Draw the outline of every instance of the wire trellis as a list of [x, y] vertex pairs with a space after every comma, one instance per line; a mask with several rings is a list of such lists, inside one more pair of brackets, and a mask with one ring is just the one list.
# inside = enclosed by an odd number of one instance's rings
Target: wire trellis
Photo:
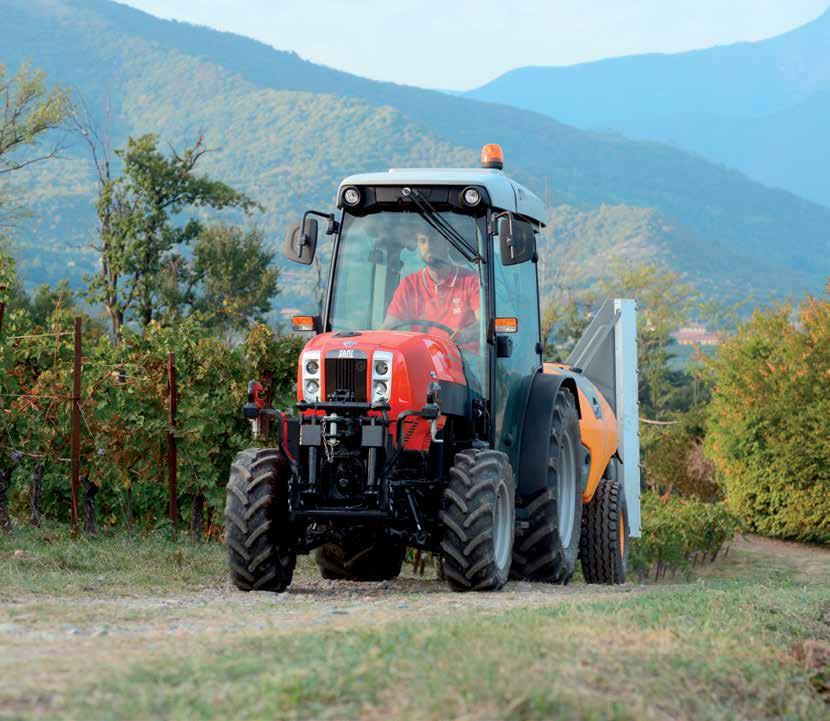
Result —
[[9, 336], [4, 336], [4, 340], [22, 340], [39, 338], [48, 337], [58, 337], [68, 335], [73, 335], [73, 332], [66, 332], [48, 333], [32, 334]]
[[[136, 387], [146, 386], [146, 390], [137, 394], [154, 406], [169, 404], [170, 419], [166, 429], [168, 440], [168, 511], [174, 523], [178, 520], [177, 502], [177, 440], [181, 467], [190, 479], [188, 486], [198, 489], [209, 480], [194, 459], [184, 434], [177, 430], [176, 409], [178, 394], [174, 353], [167, 351], [167, 364], [154, 355], [139, 356], [139, 360], [110, 360], [94, 351], [85, 358], [81, 350], [82, 332], [81, 320], [76, 317], [74, 332], [56, 326], [54, 332], [35, 333], [2, 336], [3, 345], [9, 349], [22, 347], [17, 342], [53, 338], [54, 344], [48, 343], [50, 364], [39, 363], [25, 373], [32, 392], [12, 392], [7, 387], [0, 395], [0, 417], [3, 427], [0, 431], [0, 452], [11, 456], [14, 465], [21, 469], [20, 460], [25, 458], [72, 465], [72, 521], [77, 524], [78, 473], [82, 465], [86, 476], [102, 474], [102, 479], [110, 474], [106, 460], [96, 461], [117, 452], [103, 429], [110, 427], [99, 416], [100, 402], [118, 397], [118, 391], [124, 392], [124, 399], [136, 397]], [[195, 363], [187, 355], [181, 359], [189, 378], [209, 373], [211, 367], [203, 361]], [[75, 335], [74, 359], [67, 363], [66, 352], [73, 345], [61, 339]], [[72, 415], [72, 427], [61, 430], [58, 426], [66, 422], [65, 403]], [[159, 446], [158, 464], [163, 464], [163, 452]], [[88, 442], [81, 443], [81, 436], [90, 438], [93, 451]], [[65, 457], [69, 442], [72, 448], [71, 457]], [[36, 351], [45, 344], [34, 343], [31, 348]], [[234, 380], [221, 374], [220, 382]], [[132, 470], [128, 470], [128, 483], [132, 484]], [[152, 465], [155, 461], [144, 455], [144, 460]], [[53, 377], [41, 375], [52, 371]], [[24, 425], [19, 418], [26, 415]], [[44, 392], [33, 392], [41, 387]]]

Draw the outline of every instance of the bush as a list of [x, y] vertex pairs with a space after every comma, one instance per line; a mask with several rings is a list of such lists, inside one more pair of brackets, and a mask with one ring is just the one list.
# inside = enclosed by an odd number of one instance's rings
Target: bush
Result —
[[724, 544], [732, 539], [739, 526], [739, 520], [721, 503], [708, 503], [695, 499], [685, 499], [675, 496], [660, 496], [653, 492], [645, 492], [641, 499], [642, 525], [642, 537], [631, 544], [629, 562], [631, 568], [642, 576], [654, 573], [655, 578], [662, 576], [667, 570], [687, 572], [694, 564], [716, 559]]
[[675, 492], [684, 497], [710, 502], [723, 500], [723, 492], [716, 480], [714, 464], [703, 453], [705, 412], [698, 407], [679, 417], [675, 425], [665, 426], [642, 426], [641, 433], [644, 477], [649, 489], [662, 494]]
[[765, 312], [756, 312], [710, 363], [716, 380], [708, 423], [706, 448], [725, 484], [728, 504], [752, 530], [764, 535], [830, 544], [830, 356], [830, 300], [807, 299], [793, 323], [793, 309], [788, 306]]

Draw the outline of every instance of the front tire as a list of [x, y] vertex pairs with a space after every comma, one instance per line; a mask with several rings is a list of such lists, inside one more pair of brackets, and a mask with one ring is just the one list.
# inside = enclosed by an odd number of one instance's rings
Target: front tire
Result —
[[226, 522], [226, 542], [231, 580], [239, 590], [248, 591], [254, 590], [282, 592], [291, 584], [296, 560], [296, 553], [288, 524], [287, 477], [288, 469], [278, 450], [254, 448], [239, 452], [232, 465], [227, 490], [225, 518]]
[[515, 521], [515, 488], [512, 470], [506, 454], [493, 450], [471, 449], [456, 454], [448, 485], [444, 493], [444, 507], [439, 516], [445, 530], [440, 544], [442, 549], [441, 566], [444, 577], [455, 592], [499, 590], [509, 578]]

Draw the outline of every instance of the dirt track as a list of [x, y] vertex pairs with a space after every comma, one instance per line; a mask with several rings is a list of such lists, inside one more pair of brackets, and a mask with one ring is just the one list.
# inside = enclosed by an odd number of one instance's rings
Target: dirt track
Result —
[[433, 577], [413, 576], [409, 567], [400, 578], [388, 582], [357, 583], [322, 580], [310, 558], [301, 559], [292, 587], [285, 594], [241, 593], [226, 583], [194, 593], [162, 595], [129, 594], [108, 598], [29, 595], [15, 598], [0, 611], [0, 706], [32, 710], [32, 693], [50, 699], [80, 678], [93, 678], [104, 669], [156, 657], [186, 656], [192, 649], [237, 634], [278, 633], [377, 626], [401, 620], [425, 621], [438, 615], [549, 606], [567, 598], [637, 593], [644, 588], [633, 584], [617, 588], [589, 587], [580, 583], [564, 587], [512, 582], [500, 593], [458, 595], [449, 591], [446, 584]]
[[[15, 597], [0, 610], [0, 698], [10, 709], [17, 702], [32, 709], [31, 693], [54, 695], [81, 677], [93, 676], [104, 668], [154, 656], [185, 656], [191, 649], [236, 633], [283, 633], [380, 625], [401, 620], [423, 621], [438, 615], [480, 611], [489, 612], [553, 605], [562, 600], [602, 598], [612, 594], [636, 594], [653, 587], [631, 583], [621, 587], [598, 587], [575, 583], [567, 587], [511, 582], [501, 593], [452, 594], [445, 584], [433, 577], [414, 577], [409, 569], [395, 581], [376, 583], [333, 582], [320, 579], [313, 561], [302, 559], [290, 590], [284, 594], [244, 593], [234, 590], [227, 582], [190, 594], [148, 595], [125, 590], [123, 595], [109, 597], [33, 595]], [[705, 573], [731, 566], [733, 572], [772, 560], [798, 575], [830, 577], [830, 550], [752, 538], [737, 540], [728, 559]]]
[[0, 625], [0, 642], [36, 641], [37, 645], [60, 642], [67, 638], [95, 637], [100, 641], [120, 637], [163, 638], [169, 636], [226, 632], [238, 628], [264, 628], [289, 631], [312, 626], [344, 626], [354, 624], [375, 624], [410, 616], [420, 618], [428, 614], [450, 613], [456, 610], [500, 611], [506, 608], [545, 605], [574, 596], [597, 597], [615, 593], [635, 593], [643, 587], [633, 584], [616, 588], [590, 587], [580, 584], [562, 587], [511, 581], [501, 593], [459, 595], [449, 591], [446, 584], [433, 577], [417, 577], [406, 571], [400, 578], [387, 582], [359, 583], [321, 580], [314, 565], [304, 558], [289, 591], [279, 594], [238, 592], [227, 583], [195, 593], [164, 595], [129, 595], [109, 598], [28, 596], [15, 599], [7, 610], [16, 607], [15, 623]]

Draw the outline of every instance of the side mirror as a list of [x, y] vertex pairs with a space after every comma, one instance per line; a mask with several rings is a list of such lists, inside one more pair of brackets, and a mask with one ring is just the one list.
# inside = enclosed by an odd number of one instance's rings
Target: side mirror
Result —
[[315, 255], [318, 236], [318, 221], [307, 217], [304, 223], [293, 224], [287, 231], [284, 252], [287, 258], [295, 262], [306, 265], [311, 264]]
[[524, 221], [514, 219], [508, 214], [499, 221], [498, 230], [500, 245], [500, 255], [502, 264], [506, 266], [523, 263], [533, 258], [535, 251], [535, 237], [532, 225]]

